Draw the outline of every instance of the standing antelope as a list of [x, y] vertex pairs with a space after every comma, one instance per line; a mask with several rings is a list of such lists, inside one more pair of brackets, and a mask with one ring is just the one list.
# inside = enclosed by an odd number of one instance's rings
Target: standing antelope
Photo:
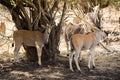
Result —
[[46, 29], [44, 33], [42, 33], [39, 31], [35, 31], [21, 30], [15, 31], [13, 35], [13, 38], [15, 42], [15, 47], [14, 52], [15, 58], [16, 60], [16, 56], [18, 59], [18, 54], [19, 50], [22, 45], [33, 46], [37, 48], [38, 62], [39, 65], [41, 65], [41, 61], [42, 49], [44, 46], [48, 41], [51, 30], [51, 26], [49, 24], [48, 26], [47, 24]]
[[1, 33], [5, 35], [6, 31], [6, 26], [4, 22], [1, 22], [0, 31]]
[[84, 32], [84, 28], [83, 30], [82, 24], [79, 24], [75, 25], [71, 23], [70, 22], [67, 26], [66, 24], [65, 33], [65, 40], [67, 47], [67, 51], [69, 54], [70, 48], [70, 39], [71, 35], [78, 33], [79, 33], [83, 34]]
[[70, 70], [73, 71], [72, 64], [73, 55], [75, 52], [74, 60], [78, 70], [81, 71], [81, 70], [78, 63], [78, 58], [81, 57], [81, 52], [80, 54], [81, 50], [89, 50], [89, 54], [88, 67], [90, 70], [90, 64], [91, 60], [92, 62], [93, 67], [95, 67], [94, 58], [94, 49], [95, 47], [99, 42], [101, 38], [106, 36], [106, 34], [102, 31], [98, 30], [98, 31], [87, 33], [89, 34], [75, 34], [71, 36], [71, 44], [72, 48], [71, 49], [71, 53], [69, 55], [69, 60]]

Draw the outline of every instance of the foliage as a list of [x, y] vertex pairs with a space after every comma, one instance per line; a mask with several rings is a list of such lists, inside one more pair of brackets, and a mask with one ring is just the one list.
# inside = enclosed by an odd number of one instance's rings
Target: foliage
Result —
[[[73, 6], [76, 7], [77, 7], [81, 6], [83, 10], [87, 9], [88, 12], [89, 10], [90, 9], [95, 6], [99, 4], [100, 4], [101, 8], [107, 7], [109, 4], [114, 4], [116, 6], [120, 6], [120, 0], [67, 0], [68, 2], [69, 7], [71, 4], [72, 8]], [[78, 5], [79, 5], [80, 6], [78, 6]]]
[[12, 4], [15, 8], [16, 5], [14, 1], [15, 0], [10, 0], [11, 6]]
[[111, 0], [111, 4], [112, 2], [115, 6], [119, 6], [120, 8], [120, 0]]

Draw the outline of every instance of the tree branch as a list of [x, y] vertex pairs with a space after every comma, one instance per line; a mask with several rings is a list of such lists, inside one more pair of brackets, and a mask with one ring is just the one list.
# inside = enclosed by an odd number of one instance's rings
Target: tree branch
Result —
[[26, 11], [22, 4], [19, 5], [19, 6], [24, 15], [26, 20], [28, 24], [28, 27], [31, 31], [32, 29], [32, 27], [30, 19], [27, 13], [26, 12]]
[[19, 29], [22, 29], [19, 16], [16, 12], [13, 11], [11, 14], [13, 15], [13, 19], [15, 23], [17, 26], [15, 26]]
[[37, 7], [31, 2], [30, 1], [26, 1], [26, 3], [36, 11], [38, 11]]
[[111, 51], [107, 48], [100, 42], [99, 44], [106, 50], [109, 52], [113, 52]]
[[65, 13], [66, 7], [66, 0], [65, 0], [62, 12], [62, 15], [59, 23], [58, 26], [61, 26], [61, 24], [63, 21]]
[[57, 6], [58, 8], [58, 2], [59, 4], [60, 0], [55, 0], [53, 5], [49, 12], [50, 12], [51, 15]]
[[37, 11], [36, 15], [37, 13], [36, 17], [33, 22], [34, 28], [35, 30], [39, 28], [38, 27], [39, 21], [41, 17], [41, 13], [40, 6], [41, 8], [40, 4], [41, 6], [40, 1], [41, 0], [36, 0], [36, 2], [35, 2], [37, 5]]

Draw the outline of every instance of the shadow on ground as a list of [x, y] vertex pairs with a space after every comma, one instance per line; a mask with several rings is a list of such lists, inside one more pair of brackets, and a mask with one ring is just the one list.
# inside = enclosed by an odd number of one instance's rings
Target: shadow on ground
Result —
[[90, 72], [87, 68], [87, 63], [83, 58], [83, 60], [80, 64], [82, 72], [78, 72], [74, 63], [72, 64], [74, 65], [73, 67], [75, 71], [73, 72], [71, 72], [69, 68], [68, 57], [59, 56], [58, 60], [54, 65], [52, 62], [44, 63], [42, 67], [40, 67], [35, 63], [31, 63], [22, 59], [21, 60], [20, 62], [13, 62], [9, 60], [5, 61], [0, 61], [0, 79], [3, 80], [119, 80], [120, 78], [120, 58], [120, 54], [116, 54], [114, 55], [106, 56], [102, 56], [96, 59], [96, 69], [92, 70], [91, 68]]

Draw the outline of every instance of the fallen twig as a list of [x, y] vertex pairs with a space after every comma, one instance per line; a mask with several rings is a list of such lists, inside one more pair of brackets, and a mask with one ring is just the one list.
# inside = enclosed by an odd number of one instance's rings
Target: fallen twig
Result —
[[109, 52], [113, 52], [107, 48], [100, 42], [99, 44], [106, 50]]

